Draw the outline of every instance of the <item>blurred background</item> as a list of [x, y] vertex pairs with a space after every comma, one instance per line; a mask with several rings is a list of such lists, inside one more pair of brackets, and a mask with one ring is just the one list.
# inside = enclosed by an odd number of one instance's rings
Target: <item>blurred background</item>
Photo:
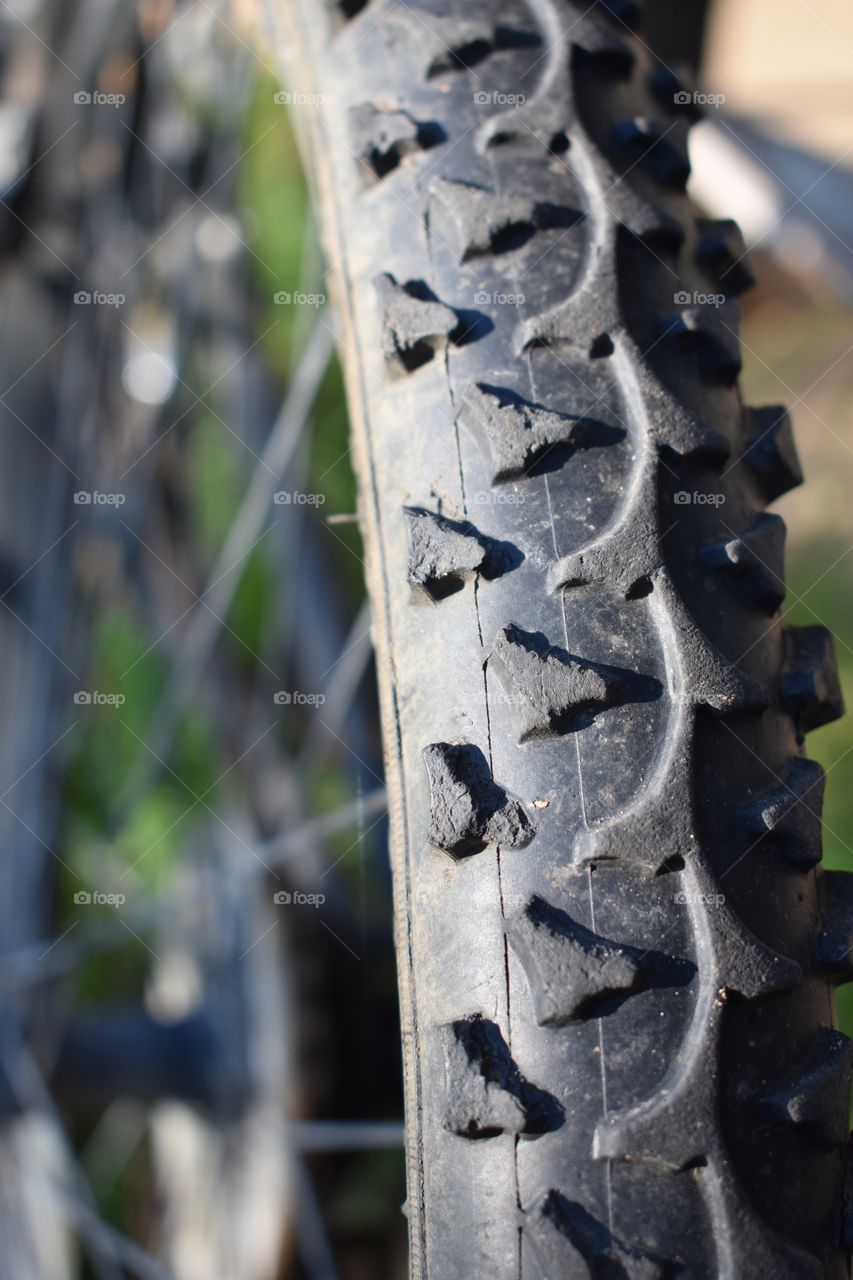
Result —
[[[0, 0], [0, 798], [0, 1278], [170, 1276], [178, 1280], [402, 1280], [406, 1273], [400, 1062], [382, 767], [371, 646], [331, 295], [294, 140], [301, 114], [317, 106], [291, 97], [265, 30], [269, 8], [243, 0]], [[692, 198], [703, 213], [741, 220], [760, 285], [744, 299], [745, 401], [789, 405], [808, 484], [778, 504], [789, 524], [787, 609], [794, 623], [822, 622], [834, 631], [848, 700], [853, 673], [853, 504], [850, 499], [853, 372], [853, 10], [842, 1], [649, 0], [646, 39], [662, 61], [689, 70], [705, 118], [694, 132]], [[808, 749], [827, 769], [825, 865], [853, 870], [853, 726], [845, 720], [811, 734]], [[849, 996], [840, 1021], [853, 1034]]]

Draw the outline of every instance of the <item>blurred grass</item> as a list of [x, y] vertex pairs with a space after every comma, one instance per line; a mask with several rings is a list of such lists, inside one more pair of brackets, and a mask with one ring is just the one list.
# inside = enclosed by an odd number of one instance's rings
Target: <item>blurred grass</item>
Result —
[[[764, 283], [748, 303], [744, 326], [744, 387], [747, 403], [783, 403], [790, 407], [806, 483], [777, 504], [788, 525], [786, 618], [793, 625], [826, 625], [833, 633], [846, 706], [853, 710], [853, 505], [849, 499], [853, 438], [850, 407], [853, 402], [853, 368], [847, 356], [853, 344], [853, 313], [831, 301], [806, 295], [771, 263], [759, 261], [759, 277]], [[853, 760], [853, 715], [808, 734], [806, 752], [827, 770], [824, 810], [824, 867], [853, 872], [853, 788], [850, 783]], [[839, 1026], [853, 1036], [853, 990], [849, 984], [838, 989]]]
[[[112, 802], [150, 730], [150, 717], [166, 685], [171, 650], [181, 630], [155, 644], [171, 620], [144, 613], [130, 594], [93, 609], [86, 688], [123, 692], [123, 707], [90, 707], [70, 765], [66, 793], [68, 824], [63, 855], [76, 872], [98, 864], [92, 852], [108, 842], [117, 869], [132, 867], [142, 886], [155, 893], [166, 892], [192, 832], [205, 817], [203, 808], [188, 809], [199, 794], [216, 810], [223, 790], [216, 780], [231, 764], [212, 703], [198, 698], [180, 725], [166, 770], [139, 801], [120, 832], [111, 833]], [[326, 292], [325, 282], [305, 276], [305, 261], [320, 263], [311, 222], [308, 196], [286, 108], [275, 103], [276, 81], [262, 77], [256, 85], [245, 123], [244, 155], [238, 182], [239, 210], [250, 249], [254, 331], [262, 340], [268, 362], [284, 389], [305, 338], [320, 314], [317, 308], [275, 304], [276, 293]], [[210, 570], [223, 543], [250, 478], [253, 462], [214, 415], [201, 411], [178, 430], [186, 492], [190, 548], [196, 561]], [[256, 654], [275, 665], [278, 588], [275, 559], [263, 544], [247, 557], [218, 642], [246, 681], [259, 674]], [[340, 366], [333, 362], [318, 397], [302, 460], [305, 487], [324, 496], [321, 515], [355, 511], [355, 484], [349, 457], [347, 415]], [[325, 545], [335, 590], [353, 613], [364, 595], [358, 530], [347, 525], [326, 531]], [[328, 812], [351, 797], [351, 781], [334, 762], [315, 779], [310, 798], [312, 813]], [[61, 917], [67, 918], [82, 881], [70, 870], [61, 877]], [[97, 974], [97, 960], [81, 985], [91, 993], [110, 990], [110, 973]], [[339, 833], [331, 844], [335, 857], [358, 846], [356, 827]], [[297, 745], [291, 725], [284, 724], [282, 742]], [[133, 970], [137, 978], [144, 967], [144, 952]]]
[[[316, 321], [318, 310], [274, 303], [276, 293], [319, 292], [328, 298], [329, 286], [316, 240], [309, 198], [287, 110], [275, 103], [276, 81], [264, 78], [258, 84], [247, 122], [247, 152], [240, 179], [240, 196], [249, 229], [253, 269], [260, 310], [259, 329], [271, 328], [264, 341], [272, 364], [284, 377], [298, 355], [298, 342]], [[332, 363], [315, 405], [307, 472], [311, 491], [325, 495], [324, 515], [355, 512], [356, 488], [349, 456], [348, 420], [341, 368], [336, 358]], [[348, 603], [354, 606], [363, 595], [359, 535], [353, 526], [341, 526], [329, 532], [328, 546]], [[317, 261], [320, 282], [303, 278], [303, 261]]]
[[[245, 801], [235, 759], [245, 746], [242, 692], [267, 679], [260, 662], [282, 669], [282, 597], [289, 598], [273, 533], [248, 555], [217, 643], [224, 680], [204, 688], [180, 723], [165, 765], [116, 830], [115, 800], [151, 734], [151, 722], [190, 616], [171, 626], [193, 600], [142, 554], [142, 570], [112, 592], [95, 584], [84, 605], [88, 662], [80, 687], [123, 694], [122, 706], [89, 706], [81, 716], [66, 777], [56, 933], [61, 936], [82, 921], [73, 896], [83, 888], [126, 893], [129, 908], [153, 908], [151, 924], [107, 906], [86, 906], [86, 945], [72, 973], [75, 1008], [140, 1004], [148, 987], [158, 931], [156, 910], [177, 883], [189, 851], [210, 841], [214, 814]], [[311, 222], [308, 197], [286, 109], [274, 103], [275, 81], [260, 79], [246, 118], [238, 190], [239, 214], [247, 243], [253, 330], [283, 397], [303, 344], [321, 314], [318, 308], [276, 304], [276, 293], [328, 292]], [[254, 461], [215, 415], [227, 416], [229, 402], [214, 393], [171, 432], [161, 466], [183, 507], [173, 528], [164, 530], [156, 551], [169, 561], [169, 537], [178, 551], [174, 569], [199, 592], [215, 563], [251, 478]], [[322, 589], [333, 592], [344, 616], [355, 616], [364, 592], [359, 533], [352, 524], [327, 528], [322, 517], [355, 511], [355, 483], [350, 462], [347, 414], [340, 365], [334, 360], [325, 379], [289, 480], [324, 498], [315, 526], [325, 563]], [[389, 1152], [348, 1159], [329, 1184], [329, 1213], [346, 1237], [362, 1243], [403, 1238], [399, 1206], [404, 1193], [403, 1154]], [[133, 1221], [151, 1204], [152, 1172], [144, 1143], [120, 1172], [88, 1169], [104, 1218], [142, 1240], [150, 1236], [150, 1223]], [[387, 930], [388, 905], [386, 888], [371, 871], [357, 822], [328, 840], [327, 853], [343, 883], [349, 884], [365, 939], [379, 920]], [[354, 777], [343, 752], [314, 772], [303, 798], [306, 816], [329, 812], [352, 799]], [[368, 1013], [381, 999], [393, 1010], [396, 978], [391, 962], [378, 966], [360, 945], [367, 962], [363, 972]], [[299, 748], [306, 721], [283, 713], [276, 730], [283, 755]], [[258, 452], [260, 423], [230, 424]], [[178, 417], [182, 406], [167, 408], [160, 429]], [[206, 113], [204, 100], [186, 103], [189, 112]], [[81, 1147], [90, 1135], [88, 1122], [78, 1124]], [[345, 1098], [344, 1106], [359, 1108], [358, 1098]]]

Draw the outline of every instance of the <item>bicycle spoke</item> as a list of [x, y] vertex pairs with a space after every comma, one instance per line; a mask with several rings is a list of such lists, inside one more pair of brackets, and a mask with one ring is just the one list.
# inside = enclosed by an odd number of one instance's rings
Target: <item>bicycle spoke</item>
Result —
[[153, 1256], [107, 1224], [93, 1209], [73, 1196], [66, 1196], [66, 1201], [69, 1218], [77, 1228], [81, 1237], [95, 1254], [102, 1260], [118, 1266], [143, 1280], [174, 1280], [173, 1273], [166, 1268]]
[[312, 1280], [338, 1280], [338, 1274], [316, 1193], [305, 1161], [297, 1157], [295, 1167], [299, 1211], [295, 1223], [298, 1248], [304, 1264]]
[[[305, 502], [280, 521], [275, 489], [307, 490], [314, 456], [303, 444], [335, 349], [332, 320], [307, 306], [257, 322], [263, 293], [248, 275], [267, 255], [289, 289], [296, 284], [255, 234], [241, 238], [235, 198], [242, 160], [275, 126], [264, 118], [238, 156], [254, 80], [241, 74], [235, 95], [219, 92], [211, 118], [175, 99], [191, 77], [193, 95], [231, 54], [208, 50], [188, 77], [178, 63], [205, 31], [194, 24], [192, 0], [165, 14], [147, 5], [141, 19], [118, 0], [97, 0], [56, 26], [58, 51], [67, 56], [60, 95], [46, 83], [37, 114], [44, 121], [45, 155], [32, 164], [36, 193], [20, 223], [31, 294], [40, 307], [48, 258], [54, 324], [32, 369], [11, 365], [8, 409], [46, 470], [39, 504], [23, 483], [9, 523], [32, 533], [33, 562], [11, 558], [10, 602], [30, 629], [23, 642], [49, 672], [67, 659], [80, 704], [123, 679], [127, 715], [73, 712], [61, 672], [40, 686], [39, 707], [54, 738], [67, 729], [68, 746], [22, 781], [18, 805], [35, 834], [54, 807], [66, 881], [13, 867], [19, 901], [22, 874], [52, 912], [18, 930], [9, 896], [9, 937], [0, 956], [0, 993], [22, 1044], [11, 1068], [23, 1122], [41, 1126], [57, 1155], [46, 1177], [23, 1136], [6, 1169], [9, 1188], [32, 1171], [36, 1220], [17, 1193], [4, 1197], [3, 1213], [20, 1209], [19, 1251], [6, 1280], [67, 1280], [79, 1266], [98, 1280], [186, 1280], [186, 1246], [251, 1280], [267, 1280], [283, 1250], [294, 1193], [298, 1255], [310, 1280], [338, 1280], [333, 1244], [303, 1152], [391, 1151], [403, 1142], [399, 1123], [299, 1121], [279, 1137], [290, 1086], [302, 1087], [290, 1045], [304, 980], [284, 967], [298, 920], [273, 906], [271, 871], [301, 858], [297, 880], [323, 882], [329, 918], [303, 916], [319, 955], [336, 948], [330, 937], [348, 912], [379, 954], [388, 923], [357, 916], [349, 879], [334, 869], [383, 819], [386, 807], [372, 716], [370, 611], [366, 602], [350, 617], [351, 582], [317, 593], [338, 552]], [[197, 1128], [198, 1178], [164, 1177], [162, 1163], [185, 1170], [180, 1123], [171, 1149], [157, 1125], [183, 1087], [167, 1070], [176, 1055], [196, 1083], [223, 1069], [229, 1098], [186, 1108]], [[325, 697], [323, 718], [275, 711], [262, 670], [279, 666]], [[193, 1059], [181, 1030], [207, 1018], [216, 1044], [244, 1040], [251, 1079], [235, 1104], [235, 1061], [217, 1047]], [[249, 638], [254, 621], [254, 547], [270, 534], [260, 627], [273, 625], [267, 600], [276, 602], [276, 660]], [[329, 473], [348, 463], [339, 414], [320, 484], [350, 500], [349, 477]], [[322, 284], [318, 237], [306, 218], [301, 239], [299, 292]], [[214, 674], [212, 738], [194, 760], [195, 705]], [[242, 448], [254, 456], [223, 519], [215, 498], [234, 489], [219, 478]], [[75, 980], [82, 975], [127, 982], [119, 1002], [102, 1006]], [[132, 1203], [139, 1190], [163, 1198], [164, 1221], [147, 1222]], [[119, 313], [95, 302], [95, 289], [108, 281], [127, 291]], [[31, 1003], [49, 1012], [23, 1039], [17, 1012]], [[50, 387], [27, 423], [21, 397], [32, 383]], [[146, 613], [170, 630], [124, 642]], [[54, 189], [74, 198], [60, 221], [44, 200]], [[270, 393], [273, 377], [288, 387], [268, 432]], [[107, 58], [126, 97], [100, 93]], [[93, 199], [73, 177], [91, 159]], [[208, 31], [224, 42], [227, 24], [209, 9]], [[255, 661], [232, 660], [223, 628]], [[197, 1211], [212, 1215], [210, 1238], [199, 1243]], [[100, 97], [121, 97], [127, 109], [100, 110]], [[289, 349], [270, 359], [274, 327]], [[363, 767], [381, 784], [359, 794]], [[120, 875], [121, 906], [105, 905]], [[199, 1003], [175, 1015], [171, 1000]], [[172, 607], [182, 588], [191, 608]], [[222, 248], [230, 229], [241, 248]], [[158, 384], [156, 361], [169, 371]]]
[[242, 503], [226, 537], [205, 589], [198, 598], [207, 606], [197, 605], [152, 719], [148, 752], [140, 752], [128, 775], [116, 805], [119, 822], [127, 815], [159, 769], [157, 759], [167, 756], [175, 731], [200, 685], [217, 638], [240, 581], [239, 566], [259, 536], [264, 516], [271, 506], [275, 489], [287, 470], [306, 426], [333, 352], [334, 340], [329, 328], [321, 319], [316, 325], [260, 462], [256, 467]]
[[297, 770], [305, 775], [320, 768], [334, 746], [337, 735], [341, 733], [373, 653], [370, 625], [370, 602], [365, 599], [350, 629], [326, 690], [322, 717], [314, 717], [303, 749], [297, 760]]
[[368, 818], [383, 813], [387, 806], [387, 796], [384, 788], [378, 788], [327, 815], [308, 821], [297, 827], [257, 846], [257, 852], [265, 861], [273, 865], [279, 865], [308, 851], [319, 842]]
[[292, 1146], [303, 1153], [336, 1153], [403, 1149], [405, 1137], [404, 1124], [394, 1122], [374, 1122], [304, 1121], [291, 1123], [288, 1127], [287, 1137]]

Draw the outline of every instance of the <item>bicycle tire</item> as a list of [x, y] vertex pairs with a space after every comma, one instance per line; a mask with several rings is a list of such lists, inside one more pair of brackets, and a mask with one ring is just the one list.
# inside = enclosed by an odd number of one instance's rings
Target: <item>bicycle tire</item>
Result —
[[306, 165], [319, 207], [339, 306], [385, 731], [405, 1066], [411, 1274], [415, 1279], [549, 1277], [803, 1280], [847, 1275], [844, 1178], [852, 1042], [834, 1028], [831, 986], [850, 978], [851, 890], [847, 874], [819, 873], [822, 770], [803, 756], [803, 733], [842, 713], [830, 637], [822, 627], [790, 628], [782, 616], [784, 523], [764, 507], [802, 480], [786, 412], [742, 405], [736, 296], [751, 283], [736, 225], [696, 220], [685, 192], [694, 98], [637, 38], [638, 6], [626, 0], [574, 5], [565, 0], [290, 1], [279, 37], [289, 67]]

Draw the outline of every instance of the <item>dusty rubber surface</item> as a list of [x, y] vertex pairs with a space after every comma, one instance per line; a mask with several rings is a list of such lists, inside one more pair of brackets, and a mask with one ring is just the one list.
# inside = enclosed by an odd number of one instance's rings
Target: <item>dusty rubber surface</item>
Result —
[[834, 1029], [830, 983], [848, 979], [853, 914], [847, 877], [819, 874], [821, 769], [803, 758], [803, 733], [841, 713], [830, 639], [821, 628], [789, 629], [781, 619], [784, 525], [764, 507], [801, 479], [785, 412], [742, 406], [736, 296], [751, 280], [733, 223], [695, 223], [684, 195], [689, 96], [631, 34], [635, 5], [536, 0], [291, 3], [281, 30], [306, 107], [300, 124], [337, 282], [385, 718], [406, 1068], [412, 1276], [439, 1280], [669, 1280], [803, 1280], [846, 1276], [843, 1178], [852, 1045]]

